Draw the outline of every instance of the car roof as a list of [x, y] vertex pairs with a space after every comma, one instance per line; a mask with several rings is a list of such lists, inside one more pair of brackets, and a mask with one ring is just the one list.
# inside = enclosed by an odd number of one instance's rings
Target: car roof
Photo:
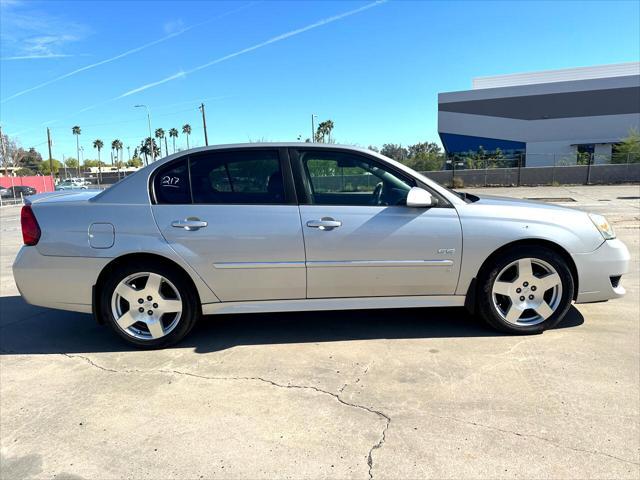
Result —
[[270, 148], [295, 148], [337, 150], [345, 150], [357, 152], [376, 157], [410, 174], [419, 176], [422, 181], [438, 192], [452, 203], [465, 203], [432, 180], [401, 163], [369, 149], [351, 145], [302, 142], [257, 142], [255, 143], [242, 143], [213, 145], [193, 148], [174, 153], [154, 162], [150, 163], [94, 197], [91, 201], [100, 202], [112, 202], [119, 203], [148, 201], [148, 183], [151, 176], [158, 168], [176, 159], [197, 153], [209, 151], [239, 149]]

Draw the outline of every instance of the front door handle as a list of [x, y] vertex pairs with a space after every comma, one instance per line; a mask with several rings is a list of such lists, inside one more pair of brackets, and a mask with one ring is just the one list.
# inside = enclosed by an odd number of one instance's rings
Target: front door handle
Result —
[[317, 228], [323, 230], [329, 231], [339, 227], [342, 225], [342, 222], [334, 219], [330, 217], [324, 217], [319, 220], [311, 220], [306, 223], [307, 227], [312, 228]]
[[196, 217], [189, 217], [185, 219], [173, 221], [171, 225], [176, 228], [182, 228], [189, 231], [194, 231], [207, 227], [208, 223], [206, 221], [202, 221]]

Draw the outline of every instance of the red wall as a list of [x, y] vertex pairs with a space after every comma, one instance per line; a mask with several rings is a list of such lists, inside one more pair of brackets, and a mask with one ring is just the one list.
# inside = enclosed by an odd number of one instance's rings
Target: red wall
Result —
[[4, 187], [19, 186], [30, 186], [36, 189], [37, 193], [48, 192], [54, 191], [55, 189], [54, 183], [52, 177], [48, 176], [35, 176], [13, 177], [0, 176], [0, 186]]

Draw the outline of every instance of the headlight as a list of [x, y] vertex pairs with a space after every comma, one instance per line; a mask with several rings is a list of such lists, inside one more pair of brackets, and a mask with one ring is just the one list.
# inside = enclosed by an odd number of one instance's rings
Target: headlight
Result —
[[589, 212], [589, 216], [595, 226], [602, 235], [605, 240], [608, 240], [616, 238], [616, 236], [612, 226], [611, 225], [604, 216], [598, 214], [590, 213]]

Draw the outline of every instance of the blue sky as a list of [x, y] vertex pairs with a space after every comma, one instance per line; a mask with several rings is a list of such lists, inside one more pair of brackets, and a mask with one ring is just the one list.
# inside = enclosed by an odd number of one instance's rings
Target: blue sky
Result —
[[[335, 121], [334, 137], [341, 142], [361, 145], [437, 141], [437, 92], [470, 89], [472, 77], [559, 68], [636, 61], [640, 58], [640, 2], [428, 2], [392, 1], [377, 3], [357, 1], [288, 2], [124, 1], [38, 1], [1, 0], [0, 31], [0, 119], [4, 132], [16, 137], [24, 147], [34, 146], [45, 154], [47, 125], [52, 130], [54, 158], [76, 154], [71, 126], [81, 125], [86, 158], [96, 158], [90, 142], [99, 137], [107, 144], [117, 137], [133, 149], [148, 132], [145, 112], [132, 106], [145, 103], [151, 108], [153, 128], [179, 128], [185, 123], [192, 124], [191, 146], [204, 144], [198, 103], [206, 103], [209, 143], [245, 142], [250, 140], [291, 141], [310, 136], [310, 114]], [[178, 147], [184, 147], [184, 137], [179, 136]]]

